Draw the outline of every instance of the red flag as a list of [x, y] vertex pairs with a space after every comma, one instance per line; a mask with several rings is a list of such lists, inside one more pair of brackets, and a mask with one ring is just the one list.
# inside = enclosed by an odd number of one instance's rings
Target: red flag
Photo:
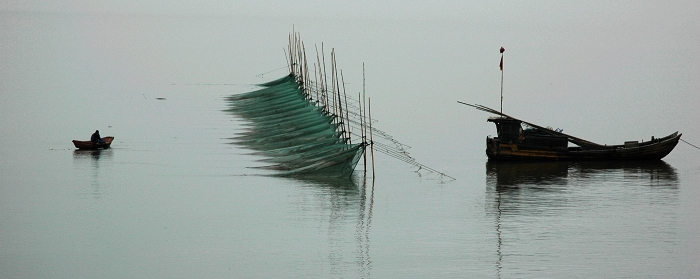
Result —
[[505, 50], [505, 48], [503, 47], [500, 48], [500, 53], [502, 54], [499, 66], [501, 71], [503, 71], [503, 54]]

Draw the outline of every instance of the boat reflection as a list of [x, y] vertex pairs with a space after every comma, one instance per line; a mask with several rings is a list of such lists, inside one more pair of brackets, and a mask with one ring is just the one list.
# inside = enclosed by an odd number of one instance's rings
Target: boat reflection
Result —
[[110, 158], [114, 155], [111, 149], [107, 149], [87, 150], [78, 149], [74, 150], [73, 155], [74, 159], [85, 159], [90, 158], [95, 160], [96, 161], [100, 159], [101, 158]]
[[88, 175], [85, 171], [80, 171], [86, 175], [78, 175], [77, 178], [89, 177], [90, 183], [90, 189], [85, 189], [85, 193], [83, 195], [98, 199], [104, 195], [100, 185], [100, 162], [104, 163], [105, 159], [109, 160], [113, 157], [113, 153], [111, 149], [85, 150], [76, 149], [73, 153], [74, 165], [80, 169], [85, 169], [84, 165], [88, 159], [90, 163], [90, 171]]
[[488, 161], [486, 165], [487, 185], [494, 187], [499, 191], [505, 191], [509, 189], [514, 189], [526, 185], [541, 185], [560, 184], [565, 181], [568, 176], [568, 171], [571, 164], [563, 162], [498, 162]]
[[[603, 197], [611, 186], [619, 190], [629, 186], [649, 186], [641, 188], [659, 204], [672, 203], [677, 199], [679, 181], [676, 169], [660, 159], [651, 161], [588, 161], [578, 162], [498, 162], [490, 161], [486, 163], [486, 211], [495, 217], [495, 228], [497, 240], [496, 278], [500, 278], [503, 260], [503, 225], [511, 225], [526, 218], [561, 214], [567, 210], [574, 210], [581, 205], [576, 202], [585, 203], [590, 196]], [[600, 185], [592, 190], [580, 186]], [[594, 191], [579, 196], [579, 191]], [[633, 192], [641, 192], [636, 188], [626, 188]]]
[[97, 175], [96, 171], [100, 168], [100, 161], [106, 159], [110, 159], [113, 157], [113, 153], [111, 149], [97, 150], [86, 150], [76, 149], [73, 153], [73, 158], [75, 163], [78, 164], [90, 158], [91, 166], [93, 170], [93, 174]]
[[632, 179], [641, 180], [646, 179], [651, 186], [657, 186], [668, 187], [677, 189], [679, 184], [678, 175], [676, 169], [664, 161], [658, 160], [651, 160], [649, 161], [624, 161], [582, 162], [572, 165], [570, 172], [576, 173], [578, 178], [591, 178], [601, 174], [620, 174], [620, 179]]
[[[662, 161], [616, 161], [593, 162], [486, 162], [487, 205], [493, 203], [498, 209], [499, 213], [524, 215], [551, 214], [557, 210], [572, 206], [570, 198], [577, 198], [575, 191], [581, 188], [573, 186], [606, 185], [597, 191], [603, 191], [612, 187], [619, 189], [629, 185], [639, 185], [653, 187], [652, 189], [671, 189], [670, 194], [676, 193], [679, 185], [678, 176], [676, 169]], [[659, 197], [664, 196], [664, 192], [658, 192]]]
[[651, 161], [607, 161], [575, 162], [494, 162], [490, 161], [486, 163], [487, 185], [500, 192], [516, 190], [527, 188], [538, 190], [553, 190], [546, 185], [567, 185], [572, 179], [594, 179], [600, 176], [607, 175], [622, 179], [632, 177], [636, 179], [648, 178], [651, 185], [678, 187], [678, 176], [675, 169], [664, 161], [658, 160]]

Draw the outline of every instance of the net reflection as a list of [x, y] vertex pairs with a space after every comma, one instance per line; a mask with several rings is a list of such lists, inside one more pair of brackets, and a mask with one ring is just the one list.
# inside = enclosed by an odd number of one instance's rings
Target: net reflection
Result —
[[329, 191], [334, 194], [341, 195], [347, 195], [355, 197], [359, 194], [360, 190], [358, 179], [354, 176], [348, 178], [344, 177], [332, 177], [320, 175], [305, 175], [301, 176], [297, 176], [289, 179], [299, 182], [305, 185], [317, 187], [325, 191]]
[[361, 278], [371, 278], [372, 261], [370, 255], [370, 233], [372, 221], [374, 198], [374, 179], [361, 174], [357, 174], [347, 178], [340, 178], [311, 175], [307, 175], [289, 178], [306, 186], [315, 188], [317, 193], [323, 193], [321, 200], [328, 206], [323, 206], [323, 213], [328, 219], [328, 237], [330, 248], [328, 258], [332, 268], [331, 273], [336, 274], [342, 274], [346, 272], [343, 262], [343, 248], [348, 241], [347, 230], [348, 218], [356, 218], [354, 237], [355, 247], [355, 258], [351, 261], [356, 264], [356, 271]]

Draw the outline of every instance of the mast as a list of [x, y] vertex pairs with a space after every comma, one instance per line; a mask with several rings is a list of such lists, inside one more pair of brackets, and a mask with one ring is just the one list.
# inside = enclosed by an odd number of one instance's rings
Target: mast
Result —
[[[365, 65], [363, 61], [363, 81], [362, 102], [360, 109], [362, 111], [364, 111], [363, 115], [366, 115], [365, 99], [365, 90], [366, 86], [365, 77]], [[366, 166], [367, 162], [366, 155], [366, 149], [363, 149], [363, 156], [364, 160], [365, 170], [366, 172]], [[364, 131], [362, 137], [363, 144], [364, 143], [366, 143], [366, 137], [367, 133], [368, 132]]]
[[501, 77], [501, 96], [500, 100], [501, 108], [501, 114], [503, 111], [503, 57], [505, 49], [506, 48], [502, 47], [500, 48], [501, 58], [499, 66], [502, 74]]

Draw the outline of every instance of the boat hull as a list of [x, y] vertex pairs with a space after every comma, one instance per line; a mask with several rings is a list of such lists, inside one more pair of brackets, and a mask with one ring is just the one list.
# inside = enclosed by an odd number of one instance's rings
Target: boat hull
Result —
[[486, 153], [489, 160], [502, 161], [531, 160], [638, 160], [660, 160], [670, 153], [675, 147], [680, 139], [681, 135], [676, 132], [666, 137], [652, 140], [652, 141], [640, 143], [636, 142], [629, 142], [623, 145], [617, 145], [583, 149], [580, 147], [556, 148], [547, 148], [535, 147], [509, 142], [508, 143], [501, 141], [497, 138], [487, 138], [487, 146]]
[[111, 137], [103, 137], [104, 143], [94, 143], [91, 141], [84, 141], [74, 140], [72, 141], [75, 147], [79, 149], [86, 149], [90, 150], [101, 149], [105, 149], [110, 148], [112, 142], [114, 138], [114, 137], [109, 136]]

